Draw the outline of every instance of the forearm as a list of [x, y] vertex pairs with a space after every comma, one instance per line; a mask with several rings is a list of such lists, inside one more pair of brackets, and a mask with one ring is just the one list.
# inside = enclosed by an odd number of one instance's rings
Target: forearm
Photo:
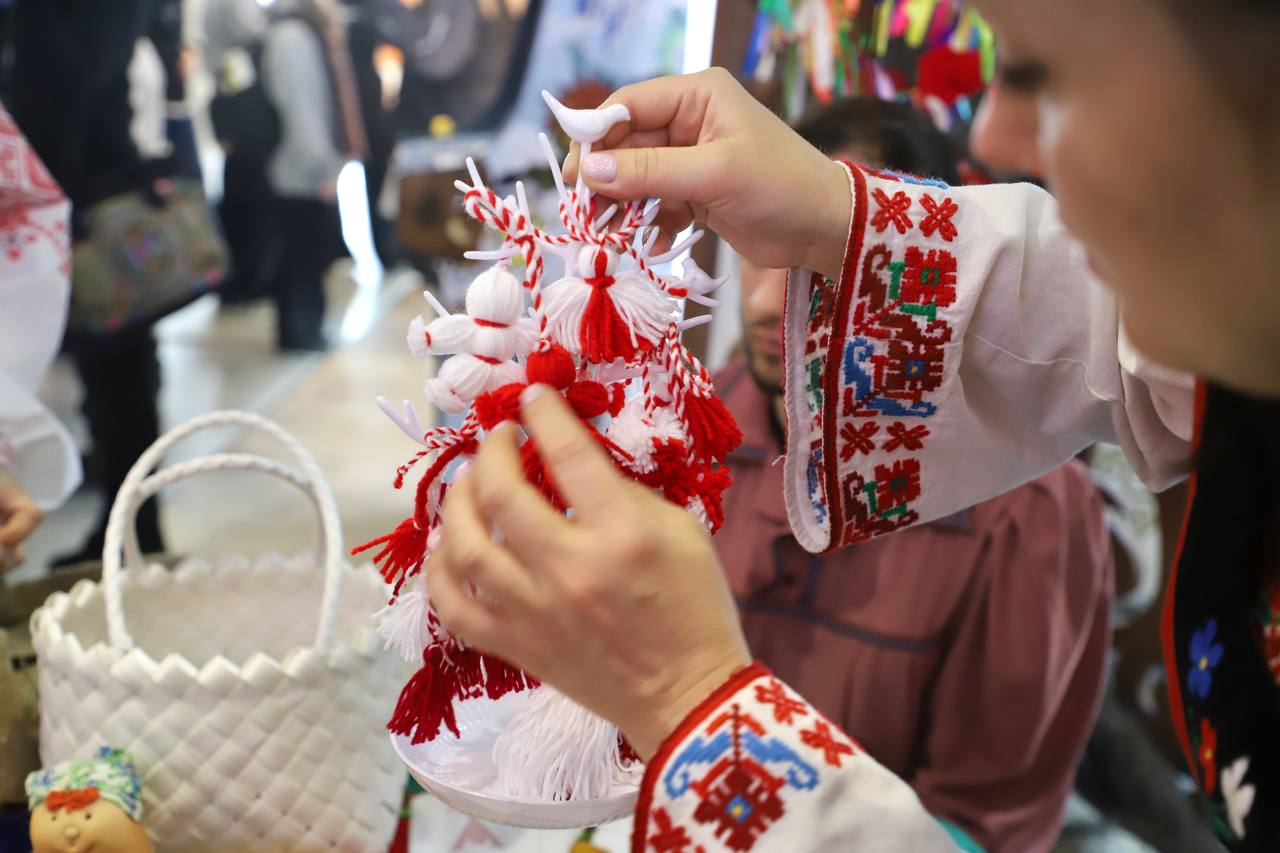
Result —
[[634, 821], [633, 850], [670, 851], [678, 838], [705, 851], [725, 850], [783, 851], [794, 853], [843, 849], [865, 851], [955, 851], [951, 836], [924, 809], [909, 786], [873, 760], [853, 741], [758, 663], [737, 672], [693, 710], [667, 738], [648, 764]]

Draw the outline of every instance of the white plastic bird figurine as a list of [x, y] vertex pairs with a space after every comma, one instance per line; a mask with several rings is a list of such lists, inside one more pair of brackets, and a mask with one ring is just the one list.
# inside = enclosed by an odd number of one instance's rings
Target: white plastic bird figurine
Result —
[[554, 98], [548, 91], [543, 90], [542, 95], [562, 129], [571, 139], [585, 145], [589, 145], [602, 139], [612, 126], [622, 121], [630, 120], [629, 109], [623, 104], [614, 104], [604, 109], [570, 109]]

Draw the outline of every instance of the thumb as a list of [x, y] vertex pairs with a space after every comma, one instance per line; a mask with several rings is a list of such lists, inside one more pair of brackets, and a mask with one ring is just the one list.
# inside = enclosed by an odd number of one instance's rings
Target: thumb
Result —
[[660, 197], [668, 201], [706, 204], [715, 190], [713, 183], [719, 164], [712, 144], [688, 147], [644, 147], [592, 152], [581, 161], [581, 171], [586, 184], [594, 191], [618, 200], [642, 199]]

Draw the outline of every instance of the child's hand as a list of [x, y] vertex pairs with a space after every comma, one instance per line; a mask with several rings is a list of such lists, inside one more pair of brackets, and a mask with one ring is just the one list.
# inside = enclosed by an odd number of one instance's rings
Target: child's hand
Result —
[[[656, 79], [621, 88], [601, 106], [623, 102], [630, 111], [631, 121], [618, 124], [594, 148], [581, 169], [586, 183], [595, 191], [615, 199], [663, 198], [665, 208], [658, 222], [669, 235], [697, 219], [706, 224], [752, 262], [763, 267], [802, 266], [835, 278], [839, 275], [849, 231], [851, 195], [844, 170], [796, 134], [743, 89], [728, 72], [717, 68], [696, 74]], [[579, 165], [576, 145], [565, 165], [566, 177], [576, 178]]]
[[21, 564], [25, 557], [22, 544], [43, 518], [41, 510], [4, 467], [0, 465], [0, 574]]

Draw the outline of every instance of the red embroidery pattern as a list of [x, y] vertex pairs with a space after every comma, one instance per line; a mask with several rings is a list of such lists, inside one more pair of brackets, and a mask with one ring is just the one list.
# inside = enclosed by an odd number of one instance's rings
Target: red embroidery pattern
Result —
[[[917, 454], [925, 450], [930, 428], [910, 420], [930, 418], [938, 409], [933, 397], [942, 387], [946, 372], [946, 352], [954, 331], [942, 311], [958, 302], [958, 258], [940, 243], [950, 243], [960, 235], [955, 220], [960, 206], [950, 197], [924, 193], [918, 196], [925, 214], [916, 231], [908, 214], [920, 185], [937, 186], [906, 177], [867, 172], [855, 184], [878, 208], [870, 223], [875, 232], [889, 234], [891, 240], [851, 254], [846, 261], [857, 273], [841, 283], [836, 314], [836, 334], [830, 342], [826, 379], [828, 396], [840, 395], [836, 418], [825, 431], [824, 457], [840, 460], [827, 466], [827, 492], [830, 499], [831, 547], [862, 541], [914, 523], [920, 517], [913, 505], [922, 495], [922, 468]], [[903, 189], [866, 186], [866, 175], [892, 181]], [[871, 439], [882, 429], [888, 435], [878, 444]], [[856, 233], [849, 244], [862, 246]]]
[[869, 421], [856, 428], [853, 423], [845, 423], [841, 429], [841, 437], [844, 442], [842, 446], [840, 456], [841, 460], [847, 462], [856, 454], [870, 454], [875, 448], [872, 438], [879, 430], [879, 425]]
[[52, 243], [59, 256], [61, 268], [65, 274], [69, 264], [69, 246], [67, 225], [64, 221], [44, 222], [32, 215], [33, 210], [61, 203], [64, 199], [58, 186], [40, 161], [7, 112], [0, 105], [0, 261], [15, 263], [23, 259], [27, 251], [43, 240]]
[[950, 242], [954, 240], [958, 233], [956, 228], [951, 221], [952, 216], [958, 211], [958, 205], [948, 197], [944, 197], [941, 203], [936, 202], [931, 195], [925, 194], [921, 200], [921, 204], [928, 215], [920, 222], [920, 231], [927, 237], [931, 237], [936, 230], [945, 241]]
[[911, 198], [904, 192], [899, 191], [891, 198], [882, 190], [878, 188], [871, 194], [880, 209], [871, 220], [871, 224], [879, 233], [883, 233], [891, 224], [900, 234], [905, 234], [913, 225], [908, 215], [912, 202]]
[[756, 700], [760, 703], [773, 706], [773, 716], [775, 721], [790, 726], [793, 716], [808, 716], [808, 708], [806, 703], [788, 696], [783, 685], [775, 679], [771, 679], [767, 685], [756, 685], [755, 690]]
[[901, 447], [915, 452], [923, 449], [923, 439], [929, 435], [929, 429], [923, 424], [908, 428], [903, 422], [899, 421], [889, 426], [888, 432], [891, 437], [881, 448], [887, 452], [892, 452]]
[[728, 713], [716, 719], [709, 728], [714, 730], [722, 726], [728, 716], [732, 731], [732, 753], [720, 759], [705, 777], [690, 784], [700, 800], [694, 811], [694, 819], [700, 824], [714, 824], [714, 832], [730, 850], [749, 851], [759, 836], [773, 823], [783, 816], [785, 809], [779, 791], [786, 783], [785, 778], [772, 775], [761, 763], [742, 752], [741, 729], [745, 727], [761, 737], [765, 735], [765, 728], [734, 704]]
[[[659, 853], [687, 853], [693, 843], [683, 827], [674, 824], [665, 809], [659, 807], [652, 813], [656, 831], [649, 838], [648, 842], [651, 848]], [[700, 844], [691, 848], [696, 853], [704, 853], [704, 849]]]
[[838, 768], [842, 766], [842, 756], [852, 756], [856, 754], [854, 748], [837, 733], [833, 733], [829, 724], [823, 720], [817, 720], [813, 729], [800, 732], [800, 739], [804, 744], [822, 752], [824, 760], [828, 765]]

